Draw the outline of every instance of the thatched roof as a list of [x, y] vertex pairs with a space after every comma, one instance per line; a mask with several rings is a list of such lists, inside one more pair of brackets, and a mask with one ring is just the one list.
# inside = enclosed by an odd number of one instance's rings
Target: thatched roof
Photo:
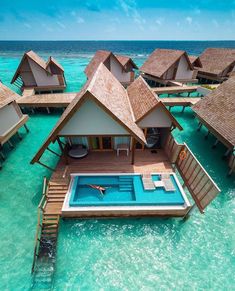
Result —
[[47, 69], [48, 67], [51, 63], [55, 65], [60, 71], [64, 72], [64, 70], [62, 66], [63, 65], [60, 65], [56, 59], [50, 56], [47, 63]]
[[201, 68], [202, 66], [202, 64], [199, 56], [190, 55], [188, 56], [191, 63], [194, 67], [196, 67]]
[[21, 97], [21, 96], [16, 93], [8, 88], [8, 87], [4, 85], [0, 82], [0, 108], [1, 108], [15, 100]]
[[104, 63], [109, 60], [109, 59], [112, 55], [120, 64], [123, 68], [129, 63], [135, 68], [138, 69], [138, 68], [130, 57], [125, 56], [121, 55], [115, 55], [110, 51], [102, 50], [98, 50], [90, 62], [85, 69], [85, 74], [86, 74], [88, 79], [92, 77], [95, 72], [100, 64], [100, 63]]
[[179, 50], [161, 49], [156, 49], [148, 58], [145, 62], [140, 68], [140, 72], [141, 71], [145, 73], [156, 77], [161, 78], [166, 71], [170, 68], [171, 68], [184, 54], [188, 62], [190, 69], [193, 70], [193, 66], [189, 60], [187, 53], [184, 51]]
[[137, 65], [136, 65], [132, 59], [132, 58], [129, 57], [124, 55], [115, 54], [115, 56], [121, 65], [124, 67], [129, 63], [133, 68], [138, 69]]
[[127, 92], [117, 79], [113, 75], [105, 66], [103, 63], [101, 63], [95, 73], [93, 78], [89, 79], [85, 85], [75, 98], [66, 109], [45, 142], [39, 150], [31, 162], [33, 163], [37, 162], [50, 143], [55, 141], [59, 133], [65, 125], [70, 119], [73, 115], [87, 98], [91, 98], [111, 116], [115, 120], [128, 131], [131, 135], [135, 137], [139, 142], [144, 143], [146, 142], [142, 129], [138, 127], [134, 120], [132, 111], [130, 107]]
[[144, 79], [140, 76], [133, 82], [133, 83], [128, 86], [127, 91], [130, 102], [135, 119], [135, 122], [139, 122], [141, 120], [151, 112], [158, 107], [162, 107], [165, 111], [172, 121], [173, 124], [180, 129], [182, 129], [182, 128], [177, 121], [161, 101], [157, 94], [154, 93]]
[[20, 70], [22, 65], [23, 65], [24, 60], [28, 58], [31, 60], [39, 66], [49, 74], [52, 75], [48, 67], [49, 66], [51, 62], [61, 70], [64, 71], [63, 68], [54, 58], [50, 57], [49, 58], [47, 62], [46, 62], [34, 52], [31, 50], [24, 54], [18, 67], [12, 79], [11, 83], [14, 83], [20, 74]]
[[192, 108], [202, 122], [210, 129], [210, 128], [216, 132], [223, 138], [233, 147], [235, 146], [235, 76], [228, 78], [228, 80], [222, 84], [216, 89], [206, 96], [192, 107]]
[[202, 65], [202, 69], [199, 69], [200, 72], [204, 72], [217, 75], [220, 74], [227, 68], [231, 65], [235, 65], [235, 49], [214, 48], [208, 48], [201, 54], [200, 58]]

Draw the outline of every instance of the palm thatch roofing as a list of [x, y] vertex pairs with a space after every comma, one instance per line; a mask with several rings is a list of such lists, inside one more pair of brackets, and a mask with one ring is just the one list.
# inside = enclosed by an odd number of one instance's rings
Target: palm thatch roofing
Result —
[[145, 62], [140, 68], [140, 72], [141, 70], [142, 72], [156, 77], [161, 78], [164, 74], [169, 69], [184, 55], [185, 56], [191, 70], [193, 70], [193, 67], [190, 61], [186, 52], [181, 50], [161, 49], [156, 49], [148, 58]]
[[202, 68], [202, 64], [199, 56], [190, 55], [188, 56], [191, 63], [194, 67], [197, 67]]
[[21, 97], [21, 96], [16, 93], [8, 88], [8, 87], [4, 85], [0, 82], [0, 108], [1, 108], [15, 100]]
[[49, 74], [51, 75], [51, 73], [49, 69], [49, 65], [53, 62], [53, 64], [59, 68], [59, 70], [60, 70], [64, 71], [63, 67], [53, 58], [51, 57], [50, 56], [47, 62], [46, 62], [34, 52], [31, 50], [24, 54], [18, 67], [12, 79], [11, 83], [14, 83], [20, 74], [21, 70], [21, 68], [26, 58], [31, 60], [39, 66]]
[[216, 134], [224, 140], [231, 147], [235, 147], [235, 84], [235, 76], [231, 77], [217, 88], [198, 102], [192, 108], [199, 118], [206, 126], [211, 132]]
[[[145, 115], [159, 104], [165, 108], [172, 120], [172, 123], [182, 129], [174, 118], [161, 102], [153, 93], [145, 81], [140, 77], [134, 81], [132, 85], [126, 90], [121, 84], [106, 67], [103, 63], [101, 63], [95, 73], [93, 77], [88, 80], [82, 89], [77, 95], [64, 112], [59, 120], [42, 146], [32, 160], [31, 163], [34, 163], [38, 161], [50, 143], [55, 141], [62, 129], [71, 118], [73, 115], [88, 98], [92, 100], [106, 112], [128, 132], [132, 136], [142, 144], [147, 143], [142, 129], [136, 124], [136, 117], [140, 117], [140, 115]], [[141, 107], [139, 112], [137, 101]], [[144, 103], [143, 107], [140, 103]], [[144, 99], [150, 99], [147, 101]]]
[[208, 48], [200, 55], [200, 59], [202, 64], [202, 69], [199, 69], [200, 72], [210, 73], [211, 74], [218, 75], [220, 74], [226, 69], [230, 66], [235, 66], [235, 49], [214, 48]]
[[92, 77], [95, 72], [100, 64], [100, 63], [104, 63], [109, 60], [111, 56], [116, 59], [119, 64], [120, 62], [121, 68], [122, 66], [124, 70], [125, 68], [125, 66], [129, 63], [133, 68], [138, 69], [138, 68], [131, 58], [126, 56], [120, 55], [115, 55], [110, 51], [102, 50], [98, 50], [90, 62], [85, 69], [85, 74], [86, 74], [88, 79]]

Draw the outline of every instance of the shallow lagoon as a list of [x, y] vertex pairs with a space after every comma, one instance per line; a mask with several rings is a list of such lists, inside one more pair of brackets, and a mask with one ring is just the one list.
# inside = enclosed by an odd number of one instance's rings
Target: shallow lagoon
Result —
[[[223, 192], [208, 208], [205, 215], [200, 215], [196, 210], [191, 219], [184, 223], [177, 219], [137, 219], [71, 220], [61, 221], [57, 253], [57, 262], [53, 290], [155, 290], [160, 288], [164, 290], [199, 290], [203, 289], [224, 290], [232, 290], [235, 285], [234, 273], [235, 269], [235, 178], [226, 178], [227, 168], [226, 162], [221, 159], [224, 149], [220, 144], [214, 151], [211, 147], [214, 141], [214, 137], [204, 140], [205, 130], [197, 133], [196, 128], [197, 124], [190, 109], [181, 114], [179, 109], [173, 109], [173, 113], [185, 130], [180, 133], [176, 130], [175, 135], [178, 141], [187, 143], [196, 155], [199, 160], [214, 179]], [[49, 116], [45, 113], [32, 115], [28, 124], [30, 130], [30, 134], [25, 134], [24, 129], [20, 130], [24, 138], [19, 142], [16, 137], [12, 140], [16, 146], [11, 152], [5, 147], [7, 159], [0, 174], [0, 266], [1, 272], [0, 289], [5, 290], [27, 290], [31, 283], [30, 275], [32, 260], [37, 217], [37, 208], [42, 192], [42, 181], [44, 174], [49, 177], [50, 173], [39, 165], [32, 166], [28, 163], [60, 116], [58, 112]], [[58, 58], [65, 67], [70, 90], [77, 91], [86, 79], [82, 72], [89, 58], [63, 58], [62, 56]], [[17, 64], [18, 56], [12, 57], [8, 56], [0, 57], [0, 75], [2, 80], [8, 83]], [[52, 165], [56, 163], [56, 158], [49, 153], [44, 156], [44, 160]]]

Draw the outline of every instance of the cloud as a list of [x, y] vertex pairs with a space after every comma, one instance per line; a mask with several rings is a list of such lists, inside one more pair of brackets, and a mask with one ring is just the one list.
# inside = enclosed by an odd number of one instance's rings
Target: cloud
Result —
[[214, 26], [214, 27], [218, 28], [219, 26], [219, 24], [217, 20], [215, 18], [214, 20], [213, 18], [212, 23]]
[[160, 17], [161, 18], [156, 19], [155, 23], [159, 26], [163, 26], [162, 25], [164, 21], [164, 18]]
[[25, 22], [24, 24], [23, 22], [24, 27], [28, 28], [26, 29], [31, 29], [32, 27], [29, 23]]
[[81, 17], [77, 17], [76, 20], [77, 23], [80, 24], [84, 23], [86, 21]]
[[56, 22], [58, 26], [62, 29], [65, 29], [66, 28], [65, 24], [59, 21]]
[[188, 24], [191, 25], [193, 21], [192, 17], [188, 16], [185, 18], [185, 19]]
[[144, 30], [144, 25], [146, 22], [147, 21], [143, 18], [141, 16], [137, 9], [137, 5], [135, 0], [119, 0], [119, 3], [124, 12], [128, 18], [132, 18], [133, 21], [138, 25], [139, 29]]
[[53, 28], [44, 23], [42, 23], [42, 27], [45, 28], [48, 32], [52, 32], [55, 30]]

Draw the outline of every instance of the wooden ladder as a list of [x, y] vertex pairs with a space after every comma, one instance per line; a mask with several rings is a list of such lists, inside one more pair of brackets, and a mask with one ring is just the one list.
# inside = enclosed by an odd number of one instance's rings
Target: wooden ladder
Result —
[[63, 203], [66, 194], [68, 189], [68, 184], [64, 181], [58, 180], [48, 181], [44, 177], [43, 190], [43, 195], [38, 207], [38, 221], [36, 235], [34, 252], [34, 256], [32, 268], [32, 274], [35, 269], [35, 265], [37, 260], [42, 257], [51, 257], [51, 252], [55, 252], [57, 240], [60, 216]]

